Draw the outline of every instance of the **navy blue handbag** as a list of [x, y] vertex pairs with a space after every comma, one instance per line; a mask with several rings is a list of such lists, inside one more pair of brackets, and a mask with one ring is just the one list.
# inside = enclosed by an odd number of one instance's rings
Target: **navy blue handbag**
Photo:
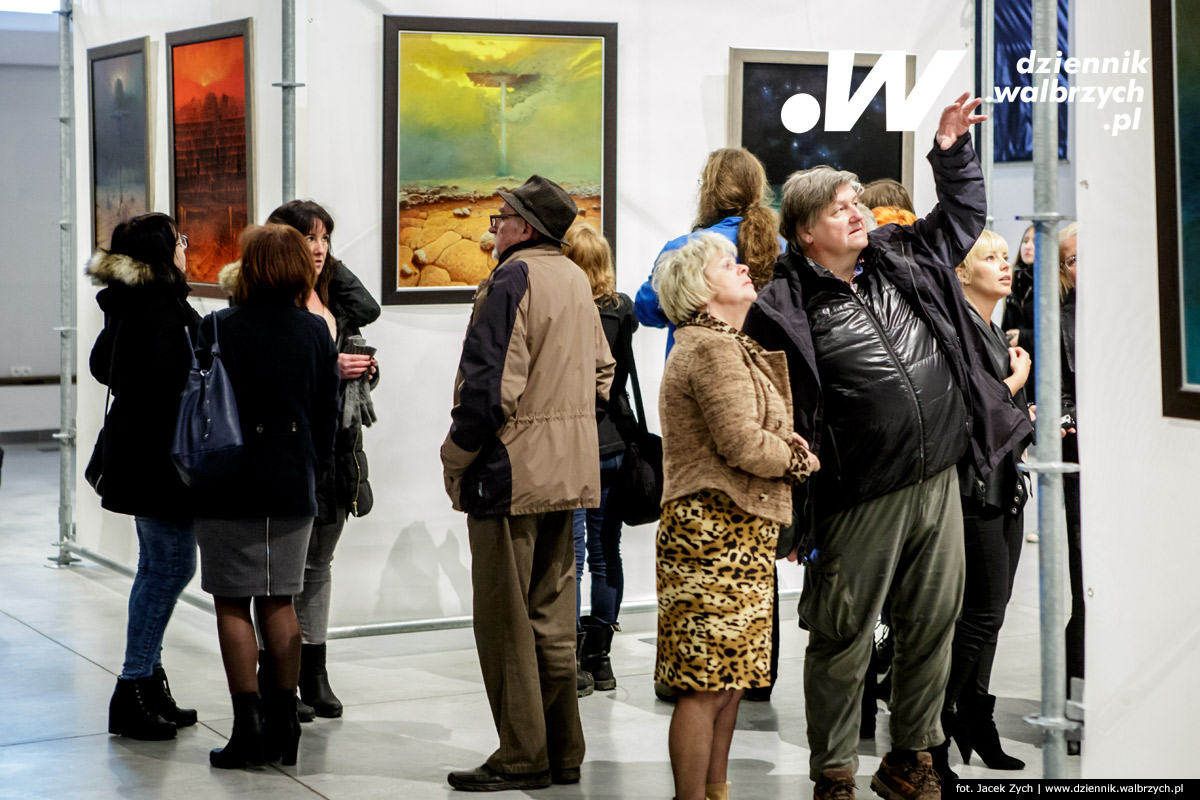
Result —
[[201, 369], [192, 345], [190, 333], [185, 329], [192, 352], [192, 366], [181, 397], [171, 452], [171, 457], [184, 483], [192, 487], [201, 487], [213, 484], [231, 475], [238, 467], [242, 453], [243, 439], [233, 386], [221, 360], [217, 331], [220, 314], [212, 313], [213, 343], [211, 347], [211, 366], [206, 370]]

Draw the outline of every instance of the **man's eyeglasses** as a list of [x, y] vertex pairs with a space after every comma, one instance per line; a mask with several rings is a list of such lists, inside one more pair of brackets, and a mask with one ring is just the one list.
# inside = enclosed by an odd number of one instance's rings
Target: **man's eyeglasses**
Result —
[[494, 214], [489, 216], [490, 226], [496, 226], [501, 219], [512, 217], [520, 217], [520, 215], [515, 213], [511, 213], [507, 214]]
[[178, 238], [178, 243], [184, 250], [188, 249], [189, 244], [188, 239], [186, 235], [180, 234]]

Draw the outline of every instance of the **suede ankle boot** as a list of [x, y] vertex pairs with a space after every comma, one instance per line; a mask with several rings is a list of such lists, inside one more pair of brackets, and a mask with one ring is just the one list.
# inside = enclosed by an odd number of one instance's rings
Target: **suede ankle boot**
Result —
[[969, 703], [960, 701], [957, 724], [959, 729], [955, 736], [964, 762], [969, 764], [972, 749], [978, 754], [988, 768], [999, 770], [1022, 770], [1025, 766], [1025, 762], [1008, 754], [1003, 751], [994, 718], [995, 696], [989, 695], [975, 696]]
[[299, 683], [299, 694], [304, 703], [312, 707], [316, 716], [324, 718], [337, 718], [343, 715], [343, 705], [332, 689], [329, 683], [326, 662], [326, 644], [302, 644]]
[[592, 676], [595, 690], [606, 691], [615, 689], [617, 684], [613, 674], [609, 654], [614, 631], [619, 629], [617, 625], [605, 623], [593, 616], [584, 616], [579, 619], [586, 635], [581, 650], [581, 668]]
[[269, 760], [280, 759], [284, 766], [296, 765], [299, 739], [302, 733], [296, 710], [296, 694], [294, 690], [274, 689], [268, 695], [266, 701], [266, 718], [265, 722], [266, 740], [266, 751]]
[[118, 679], [109, 707], [109, 730], [111, 734], [122, 735], [135, 739], [149, 741], [158, 741], [172, 739], [176, 737], [176, 726], [159, 714], [161, 685], [153, 675], [149, 677], [133, 680]]
[[234, 713], [234, 720], [230, 738], [225, 747], [210, 751], [210, 765], [222, 769], [231, 769], [263, 765], [267, 760], [265, 732], [265, 712], [263, 700], [258, 692], [247, 692], [233, 695], [231, 699]]

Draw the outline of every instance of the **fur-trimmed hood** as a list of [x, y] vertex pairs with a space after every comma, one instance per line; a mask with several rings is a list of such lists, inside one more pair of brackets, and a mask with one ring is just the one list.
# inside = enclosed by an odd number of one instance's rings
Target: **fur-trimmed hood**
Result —
[[218, 277], [218, 282], [219, 286], [232, 295], [240, 279], [241, 262], [238, 260], [223, 267], [220, 271]]
[[156, 282], [157, 278], [151, 266], [125, 255], [109, 253], [99, 249], [91, 257], [84, 272], [94, 284], [100, 286], [118, 283], [133, 287]]

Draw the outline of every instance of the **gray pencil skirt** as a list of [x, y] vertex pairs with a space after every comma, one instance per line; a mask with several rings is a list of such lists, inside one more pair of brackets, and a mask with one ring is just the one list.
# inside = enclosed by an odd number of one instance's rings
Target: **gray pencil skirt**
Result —
[[298, 595], [303, 587], [305, 562], [313, 521], [313, 517], [271, 517], [250, 519], [228, 519], [196, 518], [194, 528], [200, 551], [202, 589], [216, 596], [229, 597], [246, 597]]

